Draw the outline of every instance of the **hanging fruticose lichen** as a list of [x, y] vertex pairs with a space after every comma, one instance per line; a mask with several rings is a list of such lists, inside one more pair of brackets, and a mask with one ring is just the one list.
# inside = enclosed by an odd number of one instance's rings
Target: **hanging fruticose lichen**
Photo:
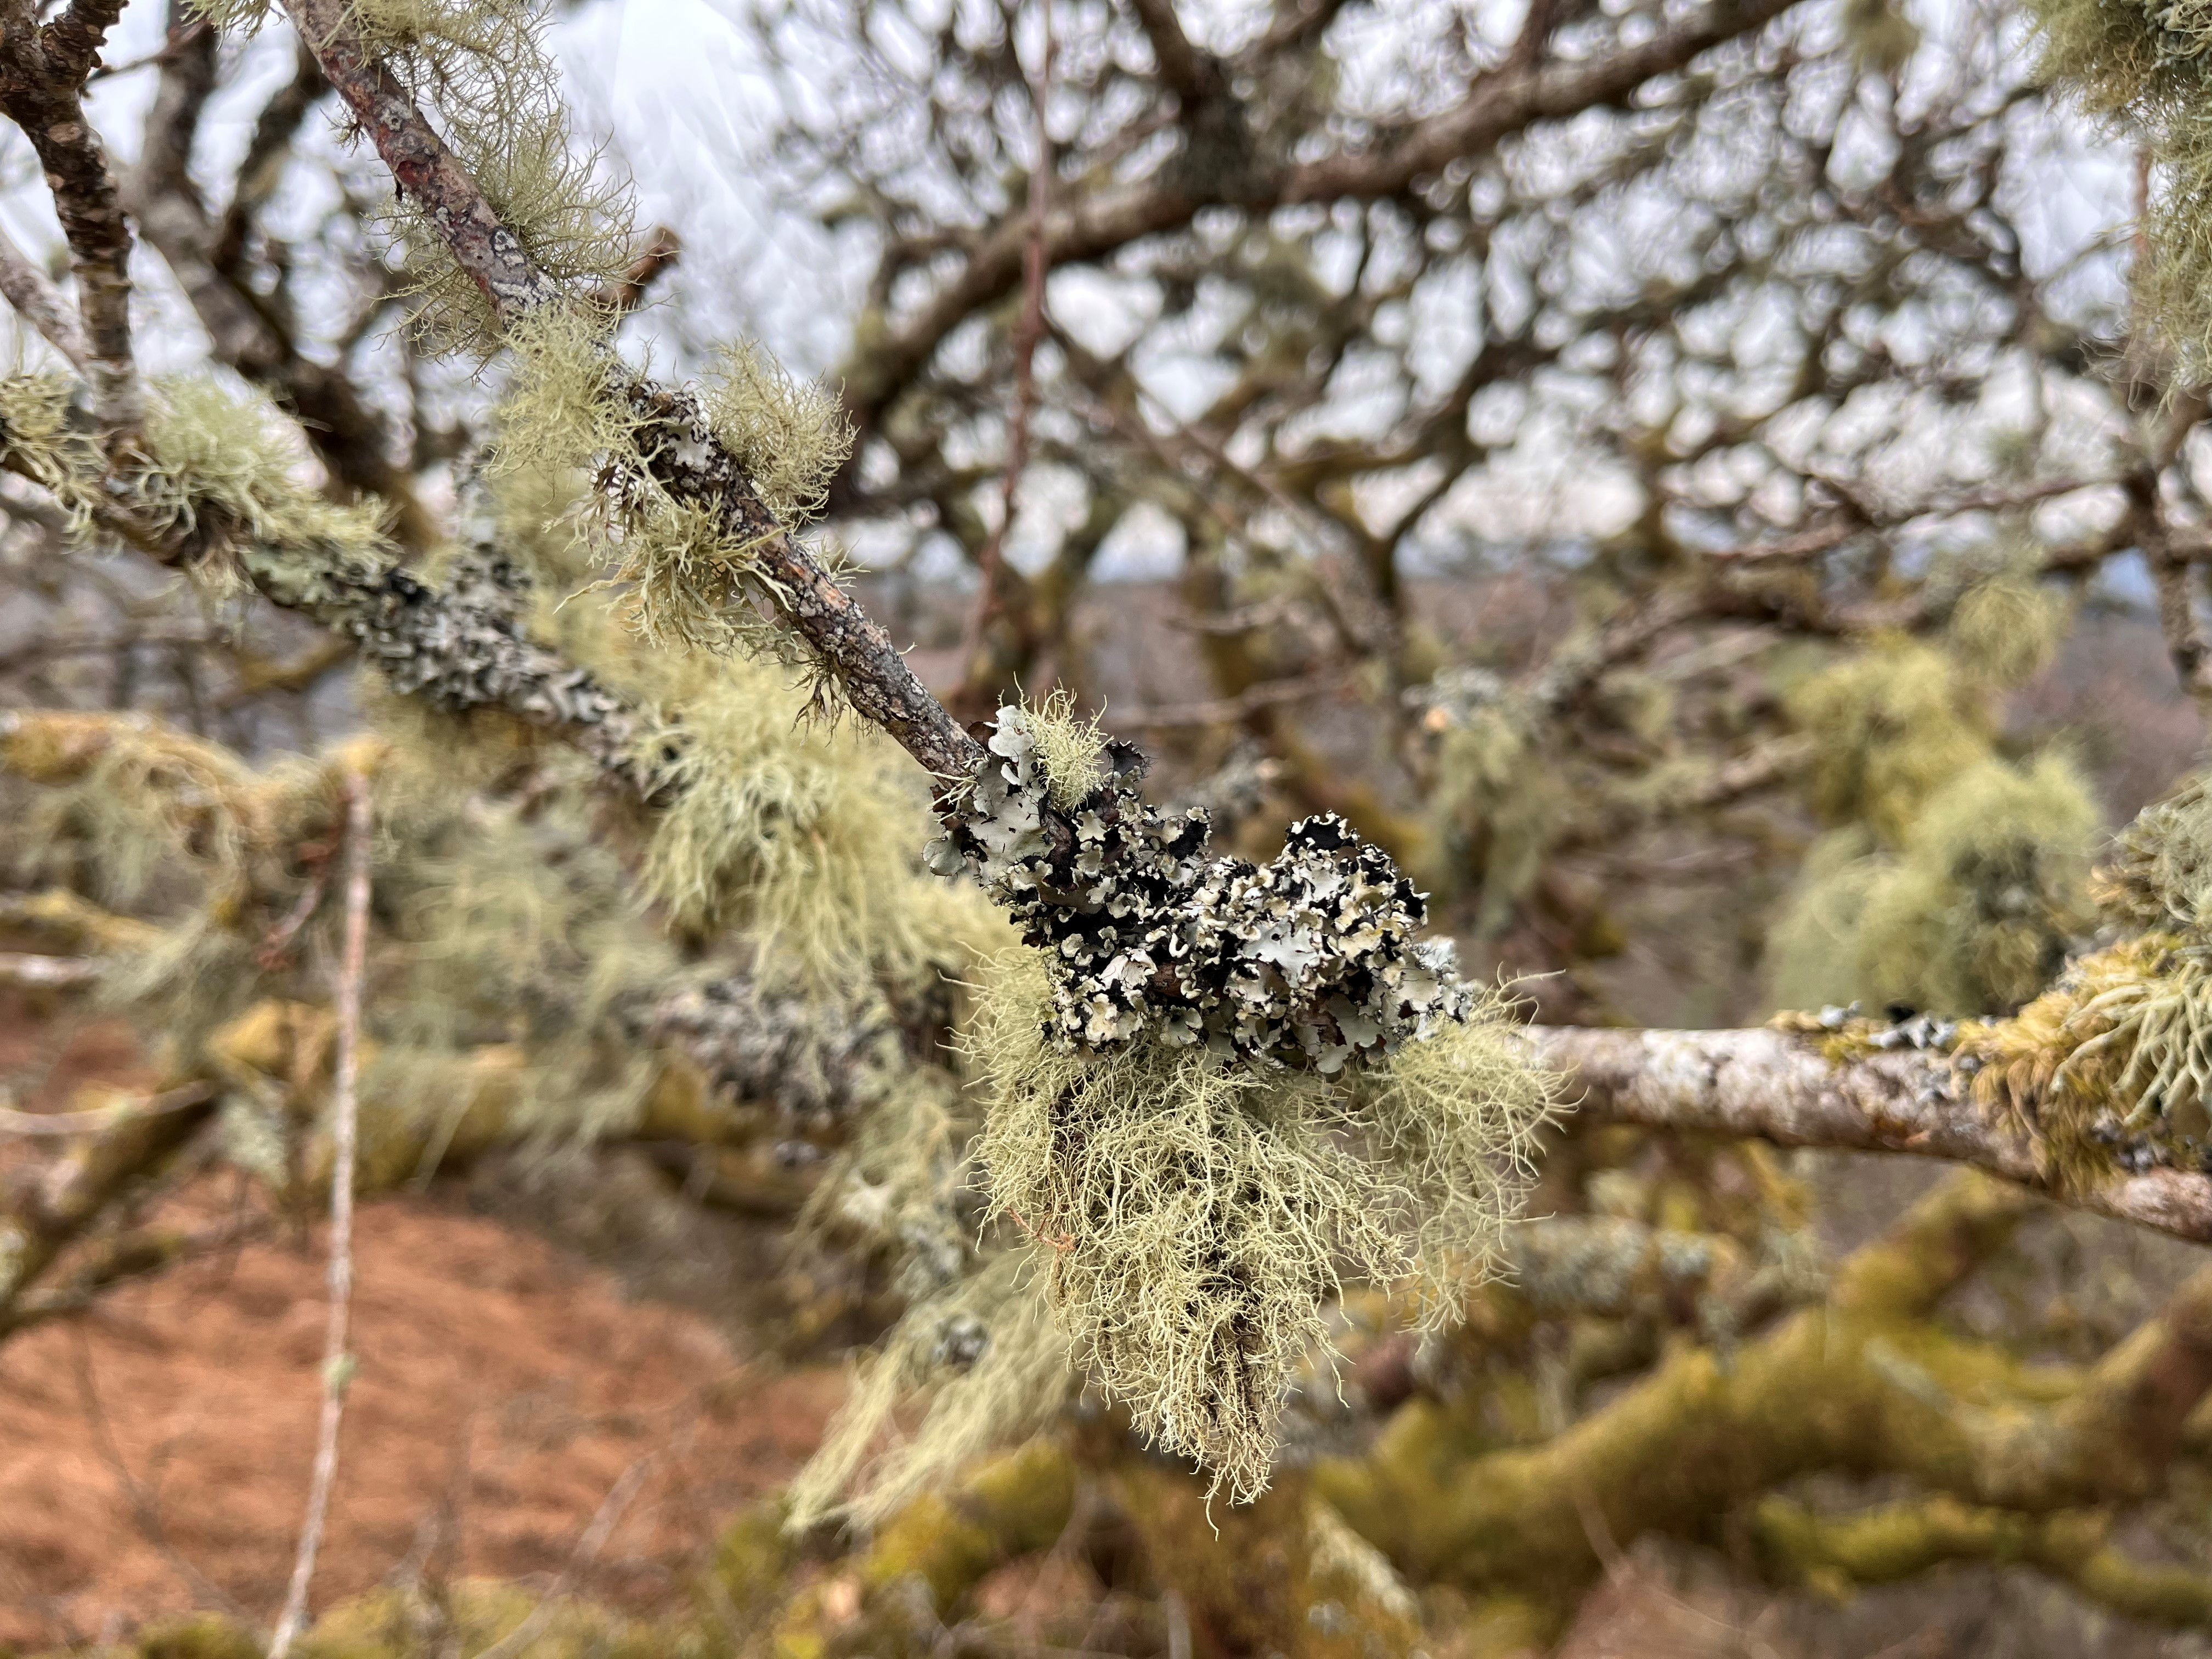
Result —
[[2023, 1115], [2039, 1131], [2061, 1172], [2171, 1165], [2212, 1170], [2212, 781], [2200, 775], [2145, 811], [2118, 836], [2093, 883], [2093, 894], [2108, 922], [2128, 936], [2081, 957], [2015, 1019], [1970, 1030], [1961, 1046], [1962, 1064], [1973, 1073], [1976, 1096], [1987, 1105]]
[[[862, 1369], [848, 1399], [828, 1428], [822, 1448], [789, 1488], [788, 1525], [800, 1530], [832, 1518], [866, 1527], [885, 1520], [980, 1454], [1030, 1434], [1048, 1422], [1075, 1390], [1067, 1342], [1030, 1283], [1029, 1265], [1017, 1254], [1003, 1254], [975, 1273], [910, 1308]], [[917, 1398], [927, 1403], [911, 1434], [901, 1431], [901, 1417]]]
[[1771, 945], [1777, 998], [1787, 1006], [1858, 1001], [1873, 1007], [1900, 1004], [1957, 1017], [2001, 1013], [2022, 1004], [2049, 983], [2091, 924], [2085, 884], [2099, 817], [2085, 781], [2067, 757], [2051, 754], [2027, 767], [1986, 757], [1960, 773], [1925, 802], [1894, 846], [1885, 846], [1864, 831], [1835, 832], [1816, 844], [1792, 901], [1774, 927]]
[[1298, 1365], [1328, 1341], [1325, 1312], [1346, 1275], [1414, 1289], [1430, 1315], [1448, 1317], [1465, 1285], [1487, 1270], [1526, 1183], [1528, 1139], [1551, 1102], [1552, 1081], [1527, 1065], [1500, 1000], [1456, 978], [1449, 943], [1419, 938], [1423, 901], [1386, 857], [1331, 818], [1297, 824], [1270, 865], [1207, 857], [1204, 814], [1165, 817], [1136, 794], [1139, 757], [1051, 708], [1001, 710], [981, 772], [946, 811], [939, 867], [971, 864], [1023, 929], [1028, 948], [989, 963], [961, 1046], [988, 1105], [979, 1154], [993, 1209], [1028, 1243], [1046, 1299], [1086, 1375], [1162, 1447], [1193, 1458], [1237, 1500], [1255, 1497], [1270, 1476], [1281, 1401]]
[[2142, 319], [2160, 331], [2182, 359], [2175, 384], [2190, 385], [2212, 357], [2212, 9], [2190, 0], [2034, 0], [2029, 13], [2040, 43], [2041, 71], [2094, 115], [2108, 118], [2147, 142], [2154, 167], [2143, 227], [2150, 257], [2132, 275]]
[[[608, 174], [599, 149], [579, 145], [571, 133], [546, 35], [554, 9], [544, 0], [350, 0], [345, 15], [380, 69], [434, 118], [450, 148], [529, 262], [558, 287], [581, 299], [619, 278], [633, 257], [633, 204], [628, 184]], [[400, 256], [405, 290], [418, 297], [415, 324], [438, 344], [489, 358], [500, 343], [498, 325], [480, 289], [454, 261], [425, 208], [403, 193], [388, 204], [383, 222]], [[227, 32], [256, 28], [270, 12], [270, 0], [198, 0], [195, 9]]]
[[1273, 1462], [1280, 1403], [1300, 1365], [1328, 1344], [1326, 1313], [1346, 1276], [1411, 1291], [1434, 1317], [1449, 1317], [1466, 1287], [1486, 1273], [1525, 1186], [1529, 1137], [1548, 1102], [1548, 1082], [1530, 1070], [1498, 1001], [1486, 994], [1388, 1058], [1337, 1075], [1233, 1060], [1151, 1031], [1101, 1054], [1061, 1046], [1048, 1033], [1054, 999], [1048, 960], [1030, 951], [994, 965], [965, 1043], [990, 1105], [979, 1153], [992, 1205], [1028, 1239], [1046, 1297], [1086, 1375], [1162, 1448], [1191, 1457], [1240, 1502], [1265, 1489]]
[[[1796, 889], [1771, 934], [1769, 957], [1776, 1000], [1784, 1006], [1815, 1007], [1826, 1003], [1902, 1004], [1951, 1016], [2002, 1014], [2046, 986], [2091, 923], [2085, 880], [2100, 815], [2081, 770], [2060, 751], [2018, 763], [1998, 752], [1990, 702], [1996, 689], [2033, 671], [2046, 656], [2054, 623], [2046, 602], [2002, 574], [1966, 584], [1954, 609], [1952, 651], [1902, 640], [1886, 640], [1820, 672], [1792, 692], [1790, 708], [1816, 742], [1811, 803], [1831, 827], [1809, 849]], [[2035, 639], [2003, 646], [1994, 635], [2031, 629]]]
[[1407, 705], [1416, 711], [1422, 768], [1433, 781], [1425, 801], [1444, 857], [1437, 875], [1478, 883], [1477, 932], [1489, 936], [1502, 930], [1534, 884], [1553, 847], [1571, 824], [1572, 793], [1555, 762], [1546, 754], [1542, 718], [1527, 694], [1488, 669], [1462, 667], [1441, 671], [1430, 683], [1407, 694]]

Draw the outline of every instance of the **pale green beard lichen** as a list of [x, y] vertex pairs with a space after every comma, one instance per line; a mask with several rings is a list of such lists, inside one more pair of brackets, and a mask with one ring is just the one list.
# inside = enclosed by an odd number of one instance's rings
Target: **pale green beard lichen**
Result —
[[2041, 47], [2039, 69], [2090, 113], [2123, 122], [2148, 140], [2154, 167], [2152, 196], [2144, 225], [2151, 257], [2132, 274], [2145, 317], [2180, 358], [2172, 385], [2192, 385], [2212, 359], [2212, 9], [2199, 0], [2169, 4], [2144, 0], [2033, 0], [2029, 10]]
[[[918, 857], [933, 826], [924, 785], [889, 740], [870, 727], [811, 719], [811, 690], [788, 666], [745, 655], [702, 656], [656, 650], [625, 625], [628, 596], [596, 584], [568, 596], [592, 550], [571, 527], [589, 481], [556, 453], [538, 448], [535, 465], [504, 465], [489, 477], [498, 518], [517, 531], [516, 550], [532, 556], [540, 580], [532, 584], [529, 628], [646, 714], [636, 752], [663, 796], [647, 819], [642, 889], [681, 932], [741, 933], [757, 950], [763, 975], [847, 993], [858, 980], [902, 983], [939, 966], [963, 967], [970, 950], [1001, 948], [1006, 928], [972, 884], [951, 885], [925, 872]], [[544, 390], [556, 405], [567, 394]]]
[[1572, 814], [1571, 788], [1558, 768], [1540, 759], [1540, 726], [1525, 696], [1486, 670], [1459, 669], [1440, 673], [1428, 690], [1422, 728], [1431, 742], [1434, 782], [1427, 808], [1437, 824], [1439, 841], [1449, 852], [1449, 868], [1438, 873], [1456, 884], [1471, 877], [1480, 883], [1477, 933], [1494, 936], [1510, 921], [1516, 905], [1532, 887]]
[[1944, 653], [1916, 642], [1896, 639], [1877, 641], [1815, 675], [1792, 691], [1787, 701], [1796, 723], [1816, 740], [1812, 805], [1826, 823], [1863, 824], [1884, 843], [1897, 844], [1929, 798], [1988, 754], [1988, 717], [1955, 665]]
[[[514, 362], [508, 389], [495, 415], [497, 446], [488, 471], [492, 477], [578, 476], [592, 481], [568, 512], [569, 522], [610, 563], [603, 583], [620, 592], [625, 619], [648, 643], [726, 655], [734, 652], [796, 662], [792, 638], [772, 620], [779, 595], [757, 556], [762, 537], [734, 530], [722, 510], [704, 502], [675, 501], [654, 477], [641, 444], [674, 441], [665, 432], [655, 437], [627, 398], [602, 319], [582, 307], [543, 307], [511, 331]], [[706, 431], [730, 453], [782, 530], [798, 531], [818, 511], [853, 441], [836, 398], [823, 387], [793, 379], [757, 346], [726, 348], [713, 376], [694, 390]]]
[[2077, 1078], [2124, 1109], [2123, 1128], [2139, 1131], [2154, 1124], [2192, 1151], [2212, 1147], [2212, 783], [2199, 775], [2164, 801], [2150, 805], [2116, 840], [2113, 860], [2098, 873], [2097, 897], [2113, 919], [2148, 929], [2144, 947], [2163, 939], [2169, 948], [2137, 952], [2145, 971], [2119, 975], [2087, 991], [2068, 1022], [2077, 1043], [2058, 1071], [2061, 1082]]
[[994, 962], [962, 1042], [990, 1103], [979, 1152], [993, 1206], [1028, 1236], [1047, 1298], [1080, 1367], [1163, 1449], [1195, 1459], [1237, 1501], [1257, 1496], [1270, 1479], [1281, 1398], [1299, 1364], [1329, 1343], [1323, 1310], [1341, 1288], [1340, 1273], [1417, 1290], [1431, 1318], [1449, 1316], [1470, 1276], [1486, 1271], [1525, 1186], [1529, 1139], [1550, 1104], [1552, 1083], [1518, 1053], [1497, 998], [1483, 998], [1469, 1015], [1347, 1079], [1237, 1064], [1149, 1036], [1103, 1056], [1070, 1051], [1046, 1040], [1052, 989], [1042, 957], [1024, 950]]
[[1065, 811], [1090, 796], [1106, 780], [1105, 736], [1096, 717], [1079, 718], [1074, 713], [1074, 694], [1064, 689], [1051, 692], [1042, 703], [1003, 710], [1000, 718], [1018, 722], [1035, 745], [1037, 760], [1048, 781], [1047, 798]]
[[2115, 839], [2106, 862], [2098, 869], [2094, 889], [2096, 902], [2113, 919], [2148, 931], [2174, 931], [2196, 939], [2212, 938], [2212, 777], [2202, 775], [2189, 779], [2165, 799], [2146, 807]]
[[380, 508], [373, 503], [346, 507], [331, 501], [313, 487], [311, 467], [293, 429], [257, 394], [235, 395], [208, 379], [164, 379], [155, 383], [142, 452], [129, 459], [119, 499], [106, 491], [107, 460], [82, 423], [71, 418], [70, 382], [58, 376], [19, 375], [0, 379], [0, 438], [24, 471], [52, 493], [79, 536], [91, 538], [96, 507], [122, 507], [160, 534], [180, 534], [197, 544], [196, 577], [220, 585], [233, 574], [229, 559], [288, 560], [361, 571], [388, 556]]
[[820, 986], [881, 973], [906, 978], [948, 948], [938, 927], [951, 921], [955, 899], [918, 862], [932, 823], [922, 792], [888, 739], [872, 730], [807, 720], [808, 695], [781, 665], [737, 658], [665, 664], [657, 679], [668, 720], [646, 734], [641, 752], [656, 758], [671, 800], [656, 816], [643, 873], [646, 892], [687, 928], [740, 927], [760, 945], [765, 962], [796, 969]]
[[2016, 572], [2004, 572], [1972, 584], [1959, 597], [1948, 622], [1948, 641], [1954, 656], [1966, 670], [1996, 687], [2009, 688], [2026, 684], [2050, 663], [2070, 628], [2070, 605], [2063, 595]]
[[[570, 133], [556, 71], [544, 38], [553, 11], [544, 0], [352, 0], [347, 15], [368, 48], [436, 120], [447, 143], [534, 266], [574, 297], [586, 301], [623, 273], [632, 258], [634, 208], [629, 186], [603, 175], [599, 151], [577, 148]], [[416, 325], [441, 346], [488, 359], [500, 346], [499, 328], [479, 288], [453, 261], [436, 228], [413, 201], [401, 196], [386, 210], [385, 224], [402, 254], [407, 291], [419, 297]], [[198, 9], [227, 32], [256, 27], [270, 10], [265, 0], [200, 0]]]
[[[799, 1531], [833, 1518], [866, 1528], [879, 1524], [988, 1449], [1027, 1437], [1049, 1420], [1074, 1389], [1066, 1339], [1057, 1328], [1024, 1257], [1008, 1253], [941, 1294], [912, 1306], [861, 1369], [847, 1402], [830, 1426], [821, 1449], [790, 1486], [787, 1525]], [[899, 1432], [897, 1412], [917, 1397], [927, 1401], [926, 1413], [909, 1439]]]

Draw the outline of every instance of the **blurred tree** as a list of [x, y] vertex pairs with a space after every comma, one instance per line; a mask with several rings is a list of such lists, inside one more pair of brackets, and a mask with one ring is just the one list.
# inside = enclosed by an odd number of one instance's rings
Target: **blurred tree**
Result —
[[[1960, 1560], [2019, 1559], [2131, 1618], [2202, 1627], [2212, 1290], [2199, 1273], [2051, 1365], [2056, 1318], [1972, 1325], [1954, 1300], [2055, 1206], [2212, 1241], [2203, 791], [2152, 809], [2089, 881], [2100, 812], [2081, 765], [2013, 732], [2003, 700], [2046, 667], [2107, 566], [2142, 561], [2184, 691], [2206, 696], [2193, 357], [2150, 342], [2124, 285], [2153, 268], [2102, 242], [2048, 249], [2033, 209], [2069, 128], [1990, 15], [1917, 20], [1864, 4], [1182, 12], [1170, 5], [763, 7], [744, 18], [760, 61], [793, 89], [763, 171], [820, 226], [864, 299], [834, 394], [672, 319], [684, 383], [653, 379], [625, 325], [677, 254], [570, 126], [542, 9], [522, 0], [286, 0], [291, 33], [234, 169], [210, 189], [202, 124], [283, 29], [251, 1], [170, 14], [131, 167], [118, 173], [86, 106], [116, 6], [0, 14], [0, 105], [38, 156], [70, 278], [0, 245], [0, 284], [48, 369], [0, 380], [13, 647], [2, 653], [8, 982], [128, 1010], [159, 1042], [157, 1091], [6, 1127], [71, 1149], [27, 1170], [0, 1222], [0, 1335], [227, 1240], [170, 1227], [162, 1196], [214, 1158], [300, 1216], [330, 1178], [331, 871], [346, 780], [368, 778], [377, 807], [361, 1169], [377, 1189], [510, 1146], [636, 1143], [694, 1194], [783, 1227], [806, 1261], [792, 1341], [857, 1316], [887, 1332], [822, 1455], [781, 1506], [732, 1528], [695, 1618], [619, 1638], [682, 1651], [944, 1652], [982, 1578], [1017, 1557], [1078, 1553], [1145, 1598], [1118, 1650], [1254, 1654], [1510, 1652], [1553, 1639], [1615, 1549], [1648, 1534], [1727, 1546], [1742, 1571], [1840, 1594]], [[1754, 933], [1788, 1012], [1756, 1030], [1620, 1030], [1592, 965], [1657, 927], [1649, 890], [1686, 866]], [[1081, 606], [1107, 550], [1169, 526], [1204, 695], [1107, 712], [1201, 808], [1145, 798], [1146, 757], [1092, 719]], [[1871, 1240], [1828, 1259], [1807, 1177], [1767, 1145], [1904, 1152], [1963, 1165]], [[866, 612], [817, 519], [883, 569], [957, 550], [959, 650], [935, 692]], [[197, 373], [150, 376], [131, 307], [142, 237], [197, 323]], [[444, 1612], [446, 1640], [605, 1648], [612, 1626], [501, 1603]], [[1523, 1030], [1457, 967], [1434, 921], [1517, 970], [1554, 1024]], [[433, 1647], [401, 1595], [333, 1613], [325, 1643]], [[1431, 604], [1449, 578], [1504, 619], [1456, 629]], [[326, 99], [358, 153], [305, 137]]]

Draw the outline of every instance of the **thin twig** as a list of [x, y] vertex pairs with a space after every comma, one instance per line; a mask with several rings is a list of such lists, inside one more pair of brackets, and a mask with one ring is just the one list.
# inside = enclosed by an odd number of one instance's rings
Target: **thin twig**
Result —
[[1358, 675], [1357, 664], [1319, 673], [1260, 682], [1239, 693], [1219, 698], [1130, 710], [1116, 710], [1113, 716], [1114, 724], [1137, 731], [1236, 724], [1264, 708], [1301, 702], [1337, 690]]
[[132, 1474], [114, 1437], [94, 1382], [88, 1337], [82, 1322], [74, 1326], [73, 1364], [82, 1407], [93, 1433], [95, 1445], [118, 1481], [140, 1534], [164, 1559], [201, 1600], [239, 1619], [246, 1618], [245, 1610], [220, 1587], [206, 1577], [173, 1544], [161, 1522], [154, 1496]]
[[479, 1652], [475, 1659], [511, 1659], [526, 1651], [550, 1620], [582, 1571], [592, 1564], [648, 1472], [664, 1454], [659, 1448], [633, 1462], [609, 1491], [580, 1536], [568, 1564], [538, 1606], [509, 1633]]
[[963, 689], [963, 702], [996, 694], [982, 655], [988, 627], [1004, 607], [1003, 545], [1013, 521], [1018, 483], [1027, 468], [1036, 397], [1033, 357], [1044, 331], [1045, 284], [1048, 264], [1047, 231], [1054, 154], [1047, 118], [1054, 42], [1050, 0], [1039, 0], [1042, 29], [1040, 66], [1030, 82], [1037, 154], [1028, 186], [1028, 230], [1024, 252], [1024, 305], [1013, 338], [1016, 382], [1014, 404], [1001, 482], [1000, 518], [977, 556], [982, 589], [967, 624], [962, 651], [967, 684]]
[[337, 1051], [332, 1110], [334, 1152], [331, 1182], [331, 1235], [328, 1260], [328, 1305], [318, 1441], [307, 1509], [285, 1603], [271, 1642], [269, 1659], [284, 1659], [306, 1621], [308, 1596], [337, 1468], [339, 1430], [352, 1366], [347, 1346], [352, 1277], [353, 1189], [356, 1162], [360, 1018], [370, 887], [371, 803], [367, 779], [349, 770], [343, 780], [346, 807], [346, 875], [344, 938], [337, 992]]
[[89, 1110], [52, 1113], [30, 1113], [0, 1105], [0, 1134], [34, 1137], [64, 1137], [102, 1133], [133, 1121], [196, 1106], [210, 1099], [215, 1091], [206, 1083], [191, 1083], [144, 1099]]

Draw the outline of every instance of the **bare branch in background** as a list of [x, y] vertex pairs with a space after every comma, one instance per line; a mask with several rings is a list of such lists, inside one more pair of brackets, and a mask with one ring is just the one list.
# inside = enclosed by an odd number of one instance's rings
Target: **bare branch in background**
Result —
[[32, 260], [10, 240], [0, 233], [0, 295], [81, 374], [90, 374], [91, 349], [82, 324], [64, 298]]
[[374, 823], [369, 782], [362, 775], [349, 770], [344, 775], [345, 872], [342, 950], [336, 987], [337, 1043], [331, 1110], [331, 1143], [330, 1236], [328, 1241], [328, 1305], [321, 1377], [322, 1395], [310, 1492], [286, 1600], [270, 1642], [269, 1659], [283, 1659], [307, 1624], [308, 1599], [337, 1467], [339, 1431], [356, 1360], [349, 1350], [349, 1327], [353, 1284], [353, 1224], [356, 1164], [362, 982], [365, 975]]

